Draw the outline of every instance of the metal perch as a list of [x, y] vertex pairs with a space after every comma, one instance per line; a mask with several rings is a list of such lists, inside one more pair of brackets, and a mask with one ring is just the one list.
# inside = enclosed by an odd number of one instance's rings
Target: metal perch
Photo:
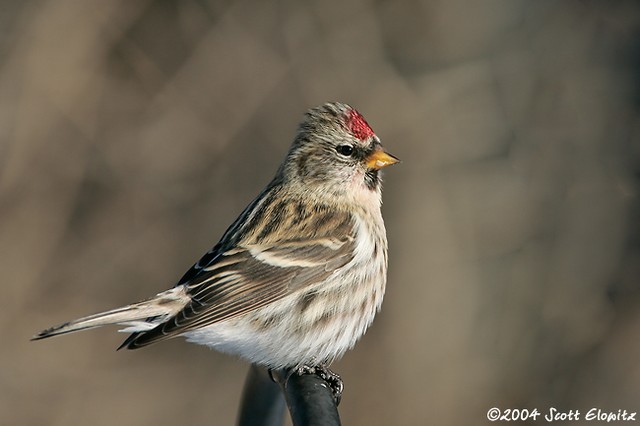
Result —
[[238, 421], [238, 426], [279, 426], [283, 425], [285, 400], [294, 426], [337, 426], [341, 425], [333, 390], [330, 384], [318, 375], [314, 374], [287, 374], [290, 372], [281, 370], [269, 372], [264, 368], [252, 365], [249, 371], [245, 385]]

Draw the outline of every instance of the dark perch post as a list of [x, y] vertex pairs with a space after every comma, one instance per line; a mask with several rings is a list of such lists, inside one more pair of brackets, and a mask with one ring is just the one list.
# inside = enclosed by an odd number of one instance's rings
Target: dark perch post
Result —
[[279, 387], [270, 377], [268, 373], [265, 369], [251, 364], [244, 387], [238, 422], [238, 426], [283, 426], [285, 402], [280, 391]]
[[[285, 383], [286, 371], [273, 371], [273, 376], [277, 384], [272, 381], [267, 371], [263, 368], [252, 366], [249, 372], [245, 385], [238, 426], [269, 426], [282, 425], [284, 404], [281, 395], [284, 394], [294, 426], [337, 426], [341, 425], [336, 403], [331, 386], [324, 380], [315, 374], [291, 375]], [[279, 384], [282, 394], [278, 390]]]

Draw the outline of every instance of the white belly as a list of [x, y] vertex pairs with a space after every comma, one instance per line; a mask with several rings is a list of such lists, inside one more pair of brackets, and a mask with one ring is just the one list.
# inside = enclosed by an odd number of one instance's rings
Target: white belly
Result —
[[370, 239], [371, 232], [357, 232], [364, 240], [360, 241], [353, 260], [325, 280], [313, 287], [300, 290], [276, 302], [246, 314], [199, 329], [183, 333], [188, 341], [204, 345], [226, 353], [237, 355], [252, 362], [276, 368], [329, 363], [343, 355], [346, 350], [350, 349], [363, 334], [371, 323], [382, 302], [386, 281], [387, 244], [385, 238], [375, 241]]

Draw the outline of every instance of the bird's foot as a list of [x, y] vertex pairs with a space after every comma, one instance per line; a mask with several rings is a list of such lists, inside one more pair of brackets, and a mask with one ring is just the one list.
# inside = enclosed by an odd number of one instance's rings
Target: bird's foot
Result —
[[339, 375], [335, 373], [322, 363], [318, 365], [299, 365], [292, 368], [280, 370], [268, 368], [268, 373], [272, 381], [285, 385], [294, 374], [300, 376], [309, 374], [317, 376], [328, 384], [337, 406], [340, 403], [344, 387], [343, 381]]
[[332, 392], [336, 405], [340, 403], [344, 387], [343, 381], [339, 375], [331, 370], [325, 364], [320, 364], [315, 366], [303, 365], [297, 367], [290, 370], [289, 378], [291, 374], [303, 375], [308, 374], [314, 374], [326, 382], [329, 386]]

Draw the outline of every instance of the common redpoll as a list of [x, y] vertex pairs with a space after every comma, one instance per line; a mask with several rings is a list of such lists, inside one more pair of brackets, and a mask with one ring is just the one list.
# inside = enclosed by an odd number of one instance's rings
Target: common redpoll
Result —
[[381, 212], [381, 169], [399, 160], [383, 150], [379, 139], [361, 115], [350, 106], [339, 103], [327, 103], [308, 112], [286, 157], [273, 179], [255, 200], [251, 202], [224, 234], [219, 242], [192, 267], [173, 288], [141, 302], [78, 319], [43, 331], [34, 336], [34, 340], [110, 324], [125, 325], [124, 331], [132, 333], [120, 347], [134, 349], [177, 336], [234, 355], [273, 369], [326, 365], [343, 355], [366, 331], [380, 307], [385, 289], [387, 265], [387, 240]]

